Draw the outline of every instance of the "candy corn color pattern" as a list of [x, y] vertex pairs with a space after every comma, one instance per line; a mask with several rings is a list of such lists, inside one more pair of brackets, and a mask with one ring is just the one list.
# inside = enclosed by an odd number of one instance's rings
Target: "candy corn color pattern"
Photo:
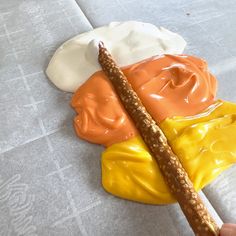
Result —
[[[236, 139], [236, 125], [235, 121], [236, 109], [236, 104], [215, 99], [216, 91], [216, 80], [209, 72], [205, 61], [195, 57], [183, 55], [179, 56], [168, 55], [151, 58], [123, 69], [125, 75], [149, 112], [160, 125], [167, 138], [169, 143], [187, 172], [196, 190], [200, 190], [236, 161], [235, 155], [236, 148], [232, 141]], [[170, 203], [175, 201], [162, 178], [158, 167], [148, 151], [133, 123], [118, 98], [111, 84], [102, 72], [97, 72], [78, 89], [72, 99], [72, 105], [78, 113], [74, 120], [75, 128], [79, 136], [91, 142], [102, 144], [108, 147], [102, 154], [102, 182], [105, 189], [115, 195], [124, 198], [145, 203], [157, 204]], [[160, 66], [164, 62], [164, 67]], [[158, 111], [160, 106], [160, 114]]]
[[[132, 87], [149, 113], [162, 129], [173, 151], [177, 155], [193, 184], [195, 190], [200, 190], [236, 161], [236, 148], [232, 141], [236, 139], [236, 104], [216, 99], [217, 80], [208, 70], [207, 63], [202, 59], [192, 56], [181, 54], [186, 42], [178, 35], [164, 29], [158, 29], [148, 24], [129, 22], [112, 24], [107, 28], [102, 28], [78, 36], [62, 45], [57, 51], [51, 61], [47, 70], [49, 77], [54, 84], [65, 91], [75, 91], [71, 104], [78, 114], [73, 121], [78, 136], [90, 142], [104, 145], [106, 149], [102, 154], [102, 183], [105, 190], [116, 196], [135, 201], [152, 204], [163, 204], [175, 202], [175, 198], [169, 190], [156, 163], [142, 139], [133, 122], [130, 118], [119, 99], [111, 83], [99, 67], [97, 60], [96, 46], [92, 36], [99, 39], [104, 36], [115, 57]], [[143, 31], [147, 26], [155, 32], [155, 44], [145, 44], [140, 40], [137, 47], [131, 48], [126, 38], [112, 37], [116, 35], [127, 35], [132, 31], [134, 35], [139, 34], [141, 40]], [[145, 54], [145, 45], [154, 45], [146, 51], [150, 54]], [[127, 50], [123, 50], [124, 45]]]

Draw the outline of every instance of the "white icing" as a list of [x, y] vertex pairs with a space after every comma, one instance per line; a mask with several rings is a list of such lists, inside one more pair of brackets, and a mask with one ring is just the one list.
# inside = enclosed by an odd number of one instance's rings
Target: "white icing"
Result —
[[95, 72], [101, 70], [101, 68], [97, 60], [98, 56], [97, 46], [99, 41], [103, 41], [106, 47], [111, 53], [113, 57], [119, 66], [126, 66], [156, 55], [167, 53], [168, 54], [177, 54], [182, 53], [186, 45], [185, 41], [181, 36], [162, 27], [158, 28], [152, 24], [133, 21], [126, 22], [114, 22], [110, 24], [79, 35], [65, 42], [63, 45], [58, 48], [50, 62], [46, 71], [49, 78], [57, 87], [64, 91], [75, 92], [79, 86], [91, 76]]

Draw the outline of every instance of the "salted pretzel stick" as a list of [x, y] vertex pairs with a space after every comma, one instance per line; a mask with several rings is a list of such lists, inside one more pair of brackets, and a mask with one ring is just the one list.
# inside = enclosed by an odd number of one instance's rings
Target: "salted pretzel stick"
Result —
[[124, 106], [130, 116], [133, 120], [143, 139], [153, 156], [156, 160], [163, 176], [173, 195], [174, 195], [194, 232], [198, 236], [214, 236], [219, 235], [219, 229], [204, 205], [198, 194], [195, 190], [192, 183], [177, 156], [173, 152], [171, 148], [168, 144], [165, 136], [162, 131], [146, 110], [138, 96], [132, 88], [124, 74], [116, 64], [102, 42], [99, 42], [99, 54], [98, 59], [101, 66], [106, 75], [112, 83]]

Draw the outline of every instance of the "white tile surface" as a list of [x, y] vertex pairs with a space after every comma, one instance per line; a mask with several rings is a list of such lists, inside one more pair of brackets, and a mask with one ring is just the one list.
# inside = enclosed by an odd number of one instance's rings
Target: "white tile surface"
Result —
[[[67, 39], [77, 34], [113, 21], [130, 20], [140, 20], [164, 26], [183, 35], [188, 43], [186, 52], [201, 56], [208, 60], [210, 67], [219, 79], [219, 88], [218, 97], [229, 100], [236, 101], [235, 89], [236, 41], [236, 6], [233, 0], [222, 1], [184, 0], [157, 1], [117, 0], [113, 1], [105, 0], [68, 0], [10, 0], [0, 2], [0, 162], [0, 235], [8, 236], [23, 235], [58, 236], [71, 235], [164, 235], [188, 235], [192, 234], [182, 213], [177, 205], [161, 206], [144, 205], [115, 198], [105, 192], [101, 187], [100, 164], [100, 154], [102, 147], [88, 143], [76, 138], [72, 125], [73, 112], [69, 105], [71, 95], [59, 91], [45, 78], [44, 71], [49, 60], [56, 48]], [[236, 183], [235, 166], [224, 173], [205, 189], [204, 192], [220, 217], [227, 222], [236, 222]]]

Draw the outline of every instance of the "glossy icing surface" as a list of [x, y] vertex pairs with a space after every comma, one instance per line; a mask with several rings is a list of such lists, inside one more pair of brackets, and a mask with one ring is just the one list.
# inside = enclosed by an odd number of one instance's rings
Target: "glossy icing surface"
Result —
[[[224, 170], [236, 161], [236, 147], [233, 142], [236, 138], [236, 104], [220, 101], [215, 101], [216, 89], [216, 80], [209, 72], [205, 61], [196, 57], [184, 55], [164, 55], [157, 57], [153, 57], [122, 69], [125, 75], [149, 112], [158, 123], [165, 134], [173, 150], [179, 158], [193, 183], [196, 190], [199, 190], [215, 178]], [[166, 185], [155, 161], [152, 157], [121, 103], [112, 86], [101, 71], [94, 74], [77, 90], [72, 99], [72, 105], [78, 113], [74, 121], [75, 128], [78, 135], [88, 141], [104, 145], [108, 147], [102, 154], [102, 182], [105, 190], [117, 196], [127, 199], [145, 203], [156, 204], [170, 203], [175, 201]]]
[[74, 125], [76, 132], [80, 137], [85, 139], [91, 142], [100, 144], [108, 146], [114, 143], [120, 142], [136, 136], [138, 132], [135, 127], [125, 110], [112, 87], [111, 83], [107, 80], [102, 72], [97, 72], [85, 83], [79, 88], [75, 94], [72, 99], [72, 105], [75, 109], [78, 114], [74, 120]]
[[140, 136], [138, 136], [127, 141], [115, 144], [107, 148], [102, 155], [102, 183], [105, 190], [119, 197], [140, 202], [155, 204], [170, 203], [175, 201], [171, 194], [169, 192], [158, 166], [156, 162], [150, 154], [145, 144]]
[[[226, 102], [218, 101], [206, 111], [191, 117], [177, 117], [173, 119], [168, 119], [161, 123], [161, 128], [167, 136], [169, 142], [174, 151], [180, 159], [184, 167], [193, 183], [196, 190], [199, 190], [219, 175], [224, 170], [232, 164], [236, 162], [236, 147], [233, 142], [236, 138], [236, 104]], [[115, 195], [123, 198], [146, 203], [157, 204], [169, 203], [175, 201], [168, 189], [163, 179], [155, 160], [151, 156], [141, 138], [136, 137], [127, 141], [112, 145], [103, 152], [102, 159], [102, 181], [105, 189]]]
[[216, 93], [216, 78], [209, 73], [206, 62], [202, 59], [196, 57], [184, 55], [165, 55], [148, 60], [139, 64], [135, 65], [124, 71], [129, 81], [148, 111], [158, 123], [168, 117], [179, 116], [194, 115], [208, 107], [214, 101]]
[[[206, 64], [204, 60], [191, 56], [182, 55], [178, 56], [168, 55], [164, 55], [159, 57], [155, 57], [124, 68], [123, 71], [127, 78], [149, 112], [158, 123], [168, 117], [177, 116], [183, 116], [196, 114], [206, 108], [214, 102], [216, 90], [216, 80], [209, 72]], [[102, 144], [106, 146], [129, 139], [137, 135], [137, 132], [130, 119], [124, 109], [111, 85], [102, 72], [97, 72], [77, 90], [72, 100], [72, 105], [78, 113], [74, 121], [76, 131], [79, 136], [91, 142]]]
[[97, 28], [79, 35], [69, 40], [58, 48], [50, 62], [46, 71], [48, 77], [54, 85], [64, 91], [75, 92], [78, 88], [84, 82], [94, 73], [102, 69], [101, 68], [97, 60], [98, 53], [96, 43], [98, 41], [103, 41], [111, 52], [117, 63], [121, 66], [126, 66], [156, 55], [160, 55], [165, 53], [174, 54], [179, 54], [183, 52], [186, 44], [185, 40], [179, 35], [168, 30], [162, 27], [159, 28], [152, 24], [135, 21], [127, 21], [125, 22], [113, 22], [108, 25]]

